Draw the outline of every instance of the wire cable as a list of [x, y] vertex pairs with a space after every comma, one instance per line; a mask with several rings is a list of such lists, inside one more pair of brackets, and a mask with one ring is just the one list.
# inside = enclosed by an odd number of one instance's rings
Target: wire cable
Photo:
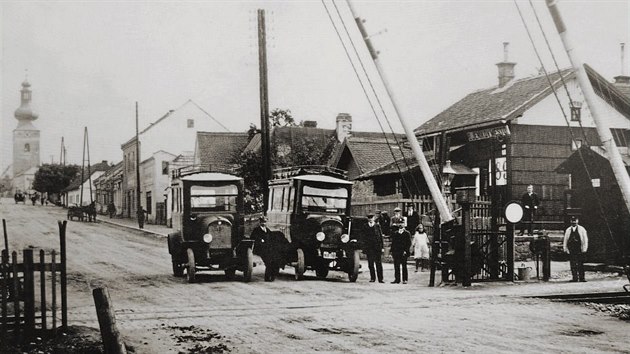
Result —
[[378, 114], [370, 98], [367, 90], [364, 84], [348, 50], [337, 27], [327, 6], [324, 0], [321, 0], [323, 5], [337, 35], [348, 58], [366, 98], [384, 136], [389, 150], [391, 154], [395, 164], [398, 170], [405, 188], [407, 189], [408, 194], [411, 194], [411, 191], [406, 181], [405, 180], [399, 165], [396, 162], [397, 159], [393, 150], [388, 140], [383, 126], [378, 117]]

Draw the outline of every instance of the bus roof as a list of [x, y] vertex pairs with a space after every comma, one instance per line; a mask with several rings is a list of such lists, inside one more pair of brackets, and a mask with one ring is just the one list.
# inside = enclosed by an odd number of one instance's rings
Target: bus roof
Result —
[[293, 179], [314, 182], [319, 182], [339, 184], [347, 185], [351, 185], [354, 183], [353, 182], [329, 176], [323, 175], [301, 175], [293, 177], [292, 176]]
[[219, 182], [222, 181], [239, 181], [243, 178], [223, 173], [218, 173], [204, 172], [202, 173], [196, 173], [188, 175], [181, 177], [181, 180], [186, 181], [215, 181]]

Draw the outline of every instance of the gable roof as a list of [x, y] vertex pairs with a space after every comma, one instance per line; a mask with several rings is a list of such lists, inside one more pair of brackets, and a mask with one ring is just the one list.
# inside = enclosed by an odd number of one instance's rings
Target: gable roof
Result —
[[199, 163], [205, 165], [217, 164], [222, 165], [226, 165], [231, 163], [233, 158], [241, 153], [248, 144], [248, 133], [234, 133], [212, 132], [197, 132], [197, 140], [195, 158], [199, 158]]
[[[380, 136], [368, 135], [363, 135], [366, 137], [358, 137], [354, 135], [347, 137], [342, 144], [337, 147], [333, 156], [330, 162], [330, 166], [338, 166], [344, 152], [347, 151], [352, 155], [360, 174], [364, 174], [388, 164], [392, 163], [396, 159], [402, 159], [403, 155], [408, 160], [413, 158], [413, 154], [411, 150], [404, 145], [399, 146], [390, 133], [387, 140], [379, 132]], [[397, 135], [398, 142], [401, 142], [403, 136]]]
[[[418, 135], [431, 135], [436, 133], [469, 127], [477, 127], [491, 125], [504, 121], [508, 121], [521, 115], [525, 111], [552, 93], [549, 83], [545, 75], [510, 81], [502, 88], [494, 87], [473, 92], [423, 124], [415, 130]], [[595, 93], [630, 120], [630, 98], [626, 96], [614, 85], [605, 79], [592, 68], [586, 64], [584, 66]], [[562, 79], [566, 80], [574, 78], [575, 74], [573, 69], [566, 69], [549, 74], [549, 79], [556, 90], [562, 85]]]
[[90, 175], [88, 175], [88, 169], [86, 166], [83, 180], [81, 180], [81, 171], [79, 170], [78, 174], [64, 190], [61, 191], [66, 192], [71, 191], [77, 189], [97, 172], [105, 172], [111, 168], [106, 161], [102, 161], [102, 162], [89, 166]]
[[[416, 132], [422, 135], [427, 135], [439, 132], [470, 126], [487, 125], [512, 119], [520, 115], [524, 111], [544, 98], [552, 92], [545, 75], [516, 80], [509, 82], [503, 88], [494, 87], [471, 93], [416, 129]], [[555, 87], [562, 84], [561, 75], [565, 80], [574, 75], [571, 69], [566, 69], [559, 72], [550, 74], [549, 77]]]

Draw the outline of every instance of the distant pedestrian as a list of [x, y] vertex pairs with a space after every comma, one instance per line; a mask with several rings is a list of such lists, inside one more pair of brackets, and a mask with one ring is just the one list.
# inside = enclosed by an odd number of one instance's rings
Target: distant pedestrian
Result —
[[403, 223], [398, 223], [398, 231], [392, 233], [391, 240], [391, 252], [394, 263], [394, 273], [395, 279], [392, 283], [397, 284], [401, 282], [401, 266], [402, 268], [402, 280], [403, 284], [406, 284], [408, 279], [407, 262], [406, 263], [408, 257], [411, 244], [410, 234], [405, 228]]
[[264, 215], [259, 218], [259, 226], [253, 230], [250, 237], [254, 242], [254, 252], [260, 256], [265, 266], [265, 271], [264, 280], [269, 282], [274, 281], [280, 269], [284, 264], [284, 256], [289, 246], [288, 242], [282, 233], [278, 231], [272, 231], [266, 226], [267, 222], [267, 218]]
[[420, 222], [420, 218], [417, 212], [414, 207], [413, 203], [408, 203], [407, 207], [407, 211], [405, 215], [406, 221], [406, 229], [411, 233], [409, 234], [414, 233], [416, 228]]
[[428, 268], [429, 262], [429, 240], [427, 235], [424, 229], [424, 225], [420, 223], [416, 228], [412, 241], [412, 248], [414, 253], [415, 267], [415, 272], [418, 272], [419, 267], [422, 272], [426, 268]]
[[109, 202], [107, 206], [107, 211], [109, 215], [110, 218], [113, 218], [116, 214], [116, 208], [113, 202]]
[[372, 213], [367, 215], [368, 222], [363, 233], [363, 241], [362, 239], [363, 250], [367, 257], [370, 274], [370, 282], [375, 282], [378, 277], [379, 283], [384, 283], [381, 257], [384, 250], [383, 247], [383, 239], [380, 226], [376, 221], [376, 217]]
[[535, 216], [539, 206], [540, 202], [538, 195], [533, 191], [533, 185], [527, 185], [527, 190], [522, 196], [521, 201], [524, 211], [523, 219], [521, 225], [521, 230], [519, 235], [523, 235], [526, 227], [528, 228], [528, 235], [533, 235], [533, 224]]
[[571, 219], [571, 226], [567, 228], [564, 235], [563, 246], [564, 252], [569, 254], [571, 271], [572, 273], [572, 278], [571, 282], [586, 282], [585, 278], [584, 261], [584, 255], [588, 249], [588, 238], [586, 229], [579, 224], [579, 219], [574, 216]]

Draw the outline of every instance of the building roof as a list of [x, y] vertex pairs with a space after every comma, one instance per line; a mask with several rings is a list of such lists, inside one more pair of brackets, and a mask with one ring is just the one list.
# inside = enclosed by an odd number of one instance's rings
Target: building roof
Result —
[[[430, 135], [441, 132], [491, 125], [516, 118], [528, 109], [552, 93], [545, 75], [510, 81], [502, 88], [494, 87], [473, 92], [449, 107], [416, 129], [416, 133], [423, 135]], [[595, 92], [618, 111], [630, 119], [630, 98], [626, 96], [614, 85], [605, 79], [592, 68], [584, 64], [587, 74]], [[562, 86], [562, 77], [565, 81], [575, 76], [573, 69], [565, 69], [548, 75], [555, 89]]]
[[[402, 160], [403, 155], [408, 161], [413, 158], [413, 152], [404, 144], [401, 146], [398, 145], [391, 134], [388, 135], [388, 139], [383, 138], [382, 133], [369, 134], [359, 134], [353, 133], [353, 135], [345, 139], [343, 143], [336, 148], [330, 163], [331, 166], [338, 166], [344, 152], [348, 150], [355, 162], [360, 174], [364, 174], [394, 162], [395, 158]], [[402, 142], [403, 136], [397, 135], [398, 143]], [[387, 146], [389, 145], [392, 150]]]
[[197, 148], [196, 155], [199, 159], [199, 163], [203, 165], [214, 165], [212, 164], [226, 165], [231, 164], [234, 158], [242, 153], [248, 143], [248, 133], [242, 133], [207, 132], [197, 132]]
[[78, 174], [71, 182], [62, 192], [66, 192], [78, 189], [81, 185], [90, 179], [92, 175], [97, 172], [103, 172], [108, 171], [111, 167], [106, 161], [102, 161], [102, 162], [89, 166], [90, 175], [87, 174], [88, 168], [85, 168], [85, 172], [83, 180], [81, 180], [81, 170]]

